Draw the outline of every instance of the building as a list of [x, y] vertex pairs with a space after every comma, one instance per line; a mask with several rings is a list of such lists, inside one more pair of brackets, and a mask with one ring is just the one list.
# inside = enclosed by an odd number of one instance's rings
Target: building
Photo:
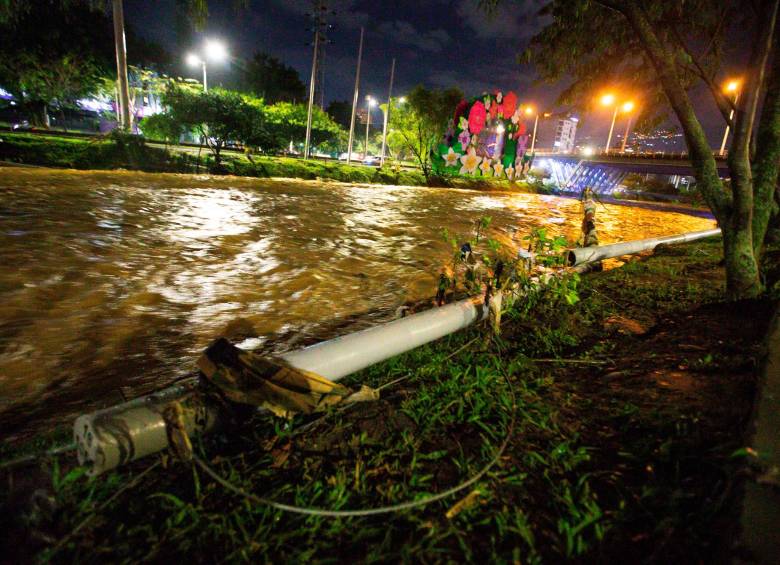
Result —
[[578, 123], [578, 118], [569, 116], [562, 118], [540, 118], [538, 127], [536, 147], [538, 151], [549, 151], [555, 153], [570, 153], [574, 151], [576, 134]]

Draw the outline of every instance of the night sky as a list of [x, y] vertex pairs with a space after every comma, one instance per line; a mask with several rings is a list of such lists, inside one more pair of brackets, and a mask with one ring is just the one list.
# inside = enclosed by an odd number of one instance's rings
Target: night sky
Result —
[[[477, 0], [332, 0], [326, 4], [336, 15], [329, 14], [328, 20], [334, 27], [330, 30], [325, 62], [325, 101], [352, 99], [360, 26], [366, 28], [361, 81], [361, 99], [367, 94], [386, 99], [391, 60], [397, 58], [394, 94], [398, 95], [418, 84], [434, 87], [459, 86], [469, 97], [487, 90], [515, 90], [522, 102], [532, 103], [543, 110], [550, 110], [562, 85], [534, 84], [536, 77], [531, 67], [517, 64], [517, 56], [546, 22], [538, 13], [547, 0], [505, 0], [491, 17], [479, 9]], [[232, 1], [210, 2], [211, 13], [206, 29], [183, 43], [176, 33], [174, 0], [147, 1], [125, 0], [126, 20], [141, 36], [160, 43], [175, 57], [182, 61], [179, 70], [181, 75], [200, 79], [198, 71], [183, 65], [184, 54], [201, 43], [204, 38], [218, 38], [227, 43], [237, 65], [257, 51], [270, 53], [296, 69], [308, 88], [312, 51], [311, 1], [307, 0], [251, 0], [248, 10], [235, 12]], [[606, 111], [583, 117], [578, 138], [588, 135], [606, 138], [612, 113]], [[722, 132], [722, 123], [706, 95], [695, 97], [708, 106], [703, 120], [714, 146]], [[215, 85], [230, 79], [231, 67], [209, 65], [209, 83]]]

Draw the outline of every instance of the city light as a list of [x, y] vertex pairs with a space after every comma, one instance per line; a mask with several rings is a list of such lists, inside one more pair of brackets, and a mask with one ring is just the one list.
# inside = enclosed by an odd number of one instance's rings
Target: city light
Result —
[[218, 62], [225, 61], [228, 57], [228, 53], [225, 45], [220, 42], [213, 40], [206, 41], [204, 51], [207, 58], [213, 61]]
[[615, 101], [615, 96], [612, 94], [606, 94], [602, 96], [600, 101], [602, 105], [607, 106], [611, 106]]
[[622, 107], [622, 112], [627, 113], [631, 112], [634, 108], [634, 104], [632, 101], [628, 101], [624, 103]]
[[585, 156], [591, 156], [594, 154], [594, 150], [591, 146], [587, 146], [582, 149], [582, 154]]
[[534, 114], [534, 110], [532, 106], [527, 106], [525, 110], [525, 114], [529, 116], [533, 115]]
[[191, 66], [198, 66], [202, 64], [201, 58], [197, 55], [193, 53], [191, 53], [187, 55], [186, 60], [187, 64]]
[[398, 102], [402, 104], [406, 102], [406, 98], [407, 97], [403, 96], [398, 99]]
[[373, 107], [376, 106], [377, 103], [375, 99], [370, 96], [367, 96], [366, 99], [369, 107]]
[[735, 80], [731, 80], [726, 84], [725, 89], [728, 92], [734, 92], [738, 89], [740, 84], [739, 81]]

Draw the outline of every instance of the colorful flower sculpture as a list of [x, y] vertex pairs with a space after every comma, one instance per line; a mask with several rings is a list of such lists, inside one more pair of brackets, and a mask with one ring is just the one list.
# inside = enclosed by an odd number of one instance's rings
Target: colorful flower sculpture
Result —
[[526, 117], [518, 106], [518, 96], [513, 92], [491, 91], [470, 99], [460, 101], [456, 106], [452, 120], [448, 123], [442, 142], [432, 150], [432, 165], [435, 171], [442, 174], [479, 174], [477, 168], [483, 176], [506, 177], [513, 180], [521, 165], [529, 141], [525, 121]]

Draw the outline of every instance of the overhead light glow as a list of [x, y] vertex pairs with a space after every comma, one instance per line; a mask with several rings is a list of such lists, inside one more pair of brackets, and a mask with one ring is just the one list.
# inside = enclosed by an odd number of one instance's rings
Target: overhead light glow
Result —
[[602, 96], [600, 101], [602, 105], [607, 106], [608, 106], [612, 105], [615, 101], [615, 96], [612, 94], [606, 94]]
[[634, 108], [634, 104], [632, 101], [628, 101], [624, 103], [622, 107], [622, 111], [626, 113], [631, 112]]
[[725, 87], [725, 90], [729, 92], [735, 92], [739, 87], [739, 81], [735, 80], [730, 80]]
[[202, 61], [201, 60], [199, 56], [193, 53], [189, 53], [191, 54], [188, 54], [186, 60], [188, 65], [192, 66], [196, 66], [200, 65]]
[[226, 60], [228, 57], [228, 53], [225, 45], [218, 41], [210, 40], [205, 43], [205, 53], [207, 58], [213, 61], [217, 61], [217, 62]]

